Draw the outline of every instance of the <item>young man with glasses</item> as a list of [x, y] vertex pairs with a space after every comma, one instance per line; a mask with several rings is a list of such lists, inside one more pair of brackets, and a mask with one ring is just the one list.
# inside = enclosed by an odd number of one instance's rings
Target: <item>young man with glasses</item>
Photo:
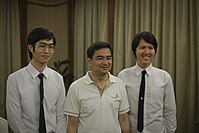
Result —
[[9, 75], [7, 82], [7, 94], [6, 101], [7, 113], [7, 117], [9, 125], [14, 132], [19, 133], [66, 133], [66, 119], [64, 115], [63, 110], [65, 95], [65, 89], [64, 85], [63, 78], [60, 74], [53, 70], [47, 67], [47, 64], [53, 55], [56, 43], [56, 39], [53, 33], [47, 29], [39, 27], [34, 29], [29, 33], [28, 38], [28, 48], [30, 60], [29, 64], [25, 67]]

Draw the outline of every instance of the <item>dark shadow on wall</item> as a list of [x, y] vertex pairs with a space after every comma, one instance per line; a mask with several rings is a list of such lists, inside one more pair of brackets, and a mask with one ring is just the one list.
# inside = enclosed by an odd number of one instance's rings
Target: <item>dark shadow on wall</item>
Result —
[[59, 60], [58, 60], [54, 62], [54, 67], [56, 68], [52, 68], [63, 76], [64, 83], [65, 85], [66, 93], [66, 95], [69, 88], [70, 84], [71, 85], [75, 78], [72, 72], [69, 71], [69, 67], [70, 61], [67, 59], [61, 61]]

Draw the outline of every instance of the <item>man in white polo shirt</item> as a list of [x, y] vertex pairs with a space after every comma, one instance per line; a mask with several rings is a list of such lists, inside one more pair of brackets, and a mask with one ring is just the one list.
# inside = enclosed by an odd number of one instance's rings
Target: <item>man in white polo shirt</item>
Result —
[[124, 83], [118, 78], [110, 74], [109, 72], [112, 66], [112, 59], [113, 51], [111, 45], [105, 42], [99, 41], [92, 44], [87, 50], [88, 63], [91, 69], [91, 71], [86, 72], [86, 75], [72, 83], [67, 94], [64, 111], [67, 116], [68, 114], [68, 120], [67, 133], [130, 133], [130, 126], [128, 118], [128, 112], [130, 108]]

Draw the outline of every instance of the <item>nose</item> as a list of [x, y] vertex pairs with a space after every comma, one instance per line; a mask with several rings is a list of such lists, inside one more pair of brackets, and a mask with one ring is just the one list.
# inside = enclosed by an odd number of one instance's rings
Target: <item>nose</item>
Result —
[[103, 64], [108, 64], [108, 61], [105, 57], [103, 60]]
[[146, 48], [144, 52], [147, 54], [150, 53], [150, 49], [148, 48]]
[[44, 50], [44, 52], [49, 52], [50, 51], [48, 46], [46, 46]]

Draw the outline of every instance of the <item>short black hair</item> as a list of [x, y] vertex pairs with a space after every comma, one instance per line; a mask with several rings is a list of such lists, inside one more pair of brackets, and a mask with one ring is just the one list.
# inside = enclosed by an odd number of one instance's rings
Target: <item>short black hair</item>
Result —
[[[50, 40], [53, 39], [53, 43], [54, 47], [56, 44], [56, 40], [55, 36], [53, 32], [45, 28], [41, 27], [37, 27], [37, 28], [32, 29], [28, 35], [27, 39], [27, 43], [33, 46], [33, 51], [35, 48], [36, 41], [37, 42], [40, 40], [46, 39]], [[32, 54], [29, 50], [29, 56], [31, 60], [32, 58]]]
[[141, 39], [145, 39], [143, 40], [146, 41], [148, 43], [152, 44], [155, 50], [155, 54], [157, 51], [158, 44], [155, 37], [152, 33], [145, 31], [144, 32], [140, 32], [135, 35], [132, 41], [132, 50], [136, 58], [136, 49], [138, 46]]
[[103, 48], [107, 48], [110, 49], [111, 53], [112, 56], [113, 54], [113, 50], [111, 45], [106, 42], [102, 41], [97, 41], [95, 42], [91, 45], [88, 47], [87, 52], [87, 57], [91, 59], [92, 59], [93, 56], [95, 51]]

